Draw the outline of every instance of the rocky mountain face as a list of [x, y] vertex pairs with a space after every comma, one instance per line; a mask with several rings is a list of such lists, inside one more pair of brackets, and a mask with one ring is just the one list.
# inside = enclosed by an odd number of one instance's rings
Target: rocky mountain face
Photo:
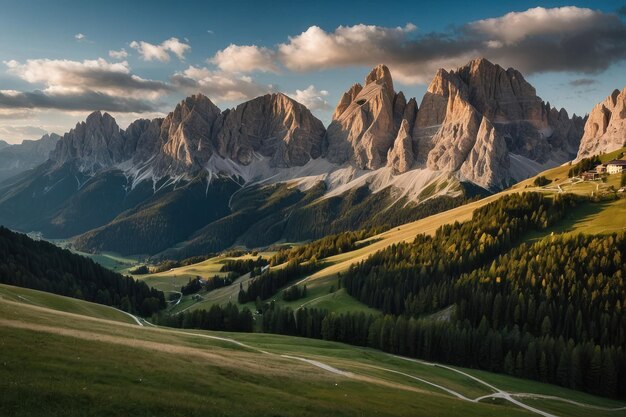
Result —
[[378, 65], [367, 77], [365, 87], [356, 84], [341, 97], [326, 135], [328, 160], [339, 163], [349, 162], [361, 169], [376, 169], [388, 165], [396, 175], [418, 168], [428, 168], [435, 171], [458, 172], [463, 178], [489, 189], [497, 189], [506, 185], [515, 175], [510, 168], [509, 152], [541, 164], [564, 162], [574, 157], [582, 133], [583, 119], [576, 116], [570, 118], [564, 109], [558, 111], [537, 97], [535, 89], [514, 69], [505, 69], [484, 59], [476, 59], [455, 71], [439, 70], [418, 107], [414, 99], [407, 101], [403, 94], [395, 92], [391, 75], [387, 67]]
[[284, 168], [304, 165], [312, 158], [318, 158], [321, 154], [325, 130], [323, 125], [305, 106], [282, 94], [266, 95], [244, 103], [232, 110], [222, 111], [205, 96], [198, 94], [187, 98], [177, 105], [175, 109], [163, 119], [146, 120], [141, 119], [134, 122], [123, 132], [108, 113], [95, 112], [64, 136], [51, 157], [59, 165], [71, 161], [80, 161], [79, 166], [86, 171], [95, 171], [131, 161], [135, 165], [148, 165], [157, 177], [194, 173], [203, 169], [213, 155], [244, 165], [250, 164], [256, 155], [269, 158], [271, 166]]
[[329, 126], [326, 133], [327, 150], [326, 155], [329, 160], [336, 163], [350, 162], [360, 169], [377, 169], [383, 167], [387, 164], [387, 155], [394, 146], [395, 139], [403, 140], [398, 135], [403, 119], [412, 125], [417, 109], [414, 98], [409, 104], [402, 93], [395, 93], [391, 76], [388, 68], [382, 64], [372, 70], [366, 79], [364, 88], [357, 83], [343, 95], [334, 113], [333, 120]]
[[265, 95], [239, 105], [236, 109], [223, 112], [216, 122], [216, 127], [213, 138], [218, 155], [244, 165], [249, 165], [257, 154], [270, 159], [270, 166], [284, 168], [304, 165], [312, 158], [320, 158], [325, 129], [321, 121], [314, 117], [306, 107], [283, 94], [278, 93]]
[[1, 150], [9, 146], [11, 146], [6, 141], [2, 140], [0, 140], [0, 150]]
[[584, 132], [578, 153], [577, 160], [582, 158], [612, 151], [621, 147], [626, 143], [626, 86], [622, 91], [616, 90], [602, 102], [595, 106], [588, 118], [584, 128]]
[[25, 140], [20, 144], [10, 145], [5, 142], [6, 146], [3, 146], [0, 142], [0, 182], [33, 168], [45, 162], [49, 157], [51, 152], [55, 147], [61, 137], [53, 133], [44, 135], [39, 140]]
[[[311, 239], [353, 228], [388, 226], [441, 211], [462, 203], [468, 193], [481, 193], [480, 187], [494, 191], [576, 156], [585, 120], [544, 103], [520, 73], [478, 58], [455, 71], [438, 70], [419, 106], [415, 99], [395, 90], [392, 75], [385, 65], [374, 67], [362, 84], [355, 84], [341, 96], [328, 129], [305, 106], [282, 94], [268, 94], [223, 111], [200, 93], [184, 99], [164, 118], [134, 120], [124, 131], [108, 113], [95, 112], [56, 142], [49, 161], [0, 186], [0, 222], [18, 230], [40, 231], [47, 236], [62, 238], [79, 236], [74, 243], [84, 250], [110, 250], [154, 254], [176, 247], [180, 256], [220, 250], [235, 244], [260, 245], [281, 240]], [[587, 124], [589, 138], [617, 138], [624, 120], [624, 93], [611, 96]]]

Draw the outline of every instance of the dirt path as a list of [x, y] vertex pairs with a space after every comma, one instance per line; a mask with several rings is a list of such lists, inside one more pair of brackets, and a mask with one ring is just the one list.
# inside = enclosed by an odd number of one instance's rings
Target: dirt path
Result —
[[[261, 368], [254, 358], [246, 357], [245, 353], [232, 353], [227, 356], [208, 352], [202, 349], [103, 334], [87, 331], [63, 328], [0, 318], [0, 326], [25, 329], [42, 332], [50, 333], [87, 340], [93, 340], [133, 347], [160, 351], [175, 354], [188, 354], [200, 356], [220, 365], [241, 368], [242, 362], [248, 362], [248, 367]], [[626, 406], [613, 409], [586, 404], [559, 397], [528, 393], [513, 393], [505, 391], [475, 376], [453, 367], [394, 355], [389, 355], [395, 358], [417, 363], [423, 365], [442, 368], [459, 374], [489, 388], [495, 392], [476, 398], [470, 398], [452, 389], [420, 377], [396, 370], [370, 365], [375, 369], [404, 376], [436, 388], [463, 401], [477, 403], [490, 398], [500, 398], [528, 411], [546, 417], [558, 417], [554, 415], [521, 402], [516, 398], [543, 399], [565, 402], [581, 408], [608, 411], [619, 411], [626, 410]], [[317, 368], [338, 376], [375, 384], [411, 391], [425, 393], [422, 389], [379, 379], [342, 370], [317, 360], [291, 355], [273, 353], [231, 338], [160, 327], [127, 313], [141, 326], [148, 325], [158, 331], [204, 338], [233, 344], [251, 351], [279, 358], [306, 363]], [[45, 308], [27, 305], [32, 308], [51, 310]], [[118, 325], [129, 326], [118, 322], [109, 322]], [[99, 319], [93, 319], [99, 321], [107, 321]]]

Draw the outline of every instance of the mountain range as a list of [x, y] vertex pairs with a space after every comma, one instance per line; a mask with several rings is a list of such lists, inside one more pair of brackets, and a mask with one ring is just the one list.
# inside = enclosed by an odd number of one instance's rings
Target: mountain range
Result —
[[0, 185], [0, 223], [22, 231], [38, 231], [51, 238], [71, 238], [79, 250], [182, 257], [220, 250], [236, 244], [261, 247], [282, 240], [299, 241], [345, 230], [366, 227], [388, 227], [458, 205], [475, 194], [497, 191], [538, 172], [597, 150], [596, 141], [603, 150], [619, 145], [615, 138], [624, 137], [624, 93], [611, 95], [598, 111], [596, 107], [588, 120], [554, 108], [537, 97], [535, 90], [516, 69], [505, 69], [486, 60], [476, 59], [454, 71], [438, 70], [420, 104], [395, 90], [391, 73], [384, 64], [373, 68], [363, 84], [354, 84], [342, 96], [327, 128], [303, 105], [281, 93], [265, 95], [223, 111], [202, 94], [189, 96], [164, 118], [135, 120], [124, 131], [108, 113], [94, 112], [59, 140], [46, 162]]
[[47, 161], [51, 153], [55, 148], [60, 136], [53, 134], [47, 134], [37, 140], [25, 140], [20, 144], [9, 144], [0, 140], [0, 183], [23, 172], [33, 168]]

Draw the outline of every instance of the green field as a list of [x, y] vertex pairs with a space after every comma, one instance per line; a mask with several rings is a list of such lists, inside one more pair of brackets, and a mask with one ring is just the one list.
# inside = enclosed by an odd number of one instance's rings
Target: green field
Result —
[[45, 292], [1, 284], [0, 285], [0, 299], [26, 303], [35, 306], [41, 306], [65, 312], [77, 314], [92, 317], [128, 323], [137, 323], [131, 316], [114, 308], [73, 298], [65, 297]]
[[[0, 369], [0, 415], [13, 416], [45, 415], [50, 416], [98, 415], [169, 416], [330, 416], [354, 415], [407, 416], [455, 416], [538, 415], [497, 396], [499, 390], [507, 390], [505, 394], [526, 393], [521, 402], [560, 416], [571, 415], [600, 416], [608, 413], [588, 406], [612, 408], [623, 407], [621, 403], [553, 386], [473, 370], [459, 369], [399, 358], [377, 351], [330, 342], [266, 334], [234, 334], [137, 326], [120, 321], [113, 321], [45, 308], [64, 305], [50, 294], [39, 306], [4, 296], [0, 300], [0, 340], [3, 354]], [[555, 398], [528, 398], [529, 393], [548, 395], [584, 404], [574, 405]], [[5, 293], [21, 293], [20, 289], [4, 288]], [[608, 412], [613, 416], [626, 415], [623, 410]], [[474, 399], [489, 396], [478, 403]]]

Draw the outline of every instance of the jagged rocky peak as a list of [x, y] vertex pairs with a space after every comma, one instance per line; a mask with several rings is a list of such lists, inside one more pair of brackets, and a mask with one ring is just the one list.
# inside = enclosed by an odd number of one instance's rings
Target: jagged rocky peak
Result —
[[373, 83], [383, 86], [385, 91], [393, 98], [394, 92], [393, 80], [392, 79], [391, 74], [387, 66], [382, 64], [380, 64], [373, 68], [372, 70], [368, 75], [365, 82], [366, 86]]
[[347, 108], [356, 98], [363, 88], [360, 83], [356, 83], [347, 91], [343, 94], [332, 116], [332, 120], [338, 119], [341, 115]]
[[589, 115], [584, 127], [584, 133], [582, 138], [577, 156], [577, 160], [587, 157], [613, 151], [623, 146], [626, 141], [626, 87], [621, 92], [617, 89], [603, 101], [595, 106]]
[[538, 129], [546, 127], [546, 121], [543, 109], [543, 102], [536, 94], [536, 89], [526, 81], [520, 72], [512, 68], [506, 69], [483, 58], [479, 58], [458, 69], [457, 73], [468, 87], [469, 95], [468, 99], [476, 109], [494, 123], [504, 123], [523, 120], [531, 122]]
[[476, 140], [460, 168], [460, 173], [463, 178], [487, 189], [497, 190], [506, 186], [506, 182], [509, 178], [510, 159], [507, 147], [505, 142], [489, 120], [483, 116], [476, 136]]
[[212, 155], [213, 151], [210, 141], [214, 123], [221, 114], [221, 110], [205, 96], [200, 93], [186, 98], [177, 105], [173, 112], [169, 113], [160, 126], [160, 152], [157, 163], [158, 171], [169, 170], [173, 172], [201, 169]]
[[[397, 95], [393, 88], [393, 83], [389, 69], [383, 65], [378, 65], [367, 75], [364, 88], [354, 86], [344, 94], [335, 111], [334, 118], [327, 130], [326, 135], [327, 148], [326, 153], [327, 158], [333, 162], [338, 163], [350, 162], [360, 169], [377, 169], [386, 166], [388, 151], [392, 148], [401, 123], [401, 117], [407, 104], [404, 95]], [[347, 99], [351, 100], [346, 107]]]
[[51, 154], [51, 158], [59, 165], [72, 160], [77, 160], [82, 168], [86, 170], [97, 169], [109, 167], [124, 160], [124, 139], [121, 131], [114, 118], [107, 113], [97, 111], [90, 114], [84, 122], [78, 123], [74, 129], [64, 135], [62, 139], [58, 141], [55, 149]]
[[415, 159], [414, 156], [410, 125], [407, 119], [403, 119], [393, 146], [388, 152], [387, 161], [387, 165], [391, 167], [394, 174], [400, 174], [406, 172], [411, 169]]
[[276, 167], [288, 167], [305, 165], [310, 159], [321, 156], [325, 129], [321, 121], [314, 116], [304, 105], [281, 93], [275, 93], [262, 96], [241, 104], [232, 110], [225, 111], [216, 123], [217, 127], [213, 139], [220, 156], [245, 165], [251, 164], [256, 154], [270, 159], [270, 165]]

